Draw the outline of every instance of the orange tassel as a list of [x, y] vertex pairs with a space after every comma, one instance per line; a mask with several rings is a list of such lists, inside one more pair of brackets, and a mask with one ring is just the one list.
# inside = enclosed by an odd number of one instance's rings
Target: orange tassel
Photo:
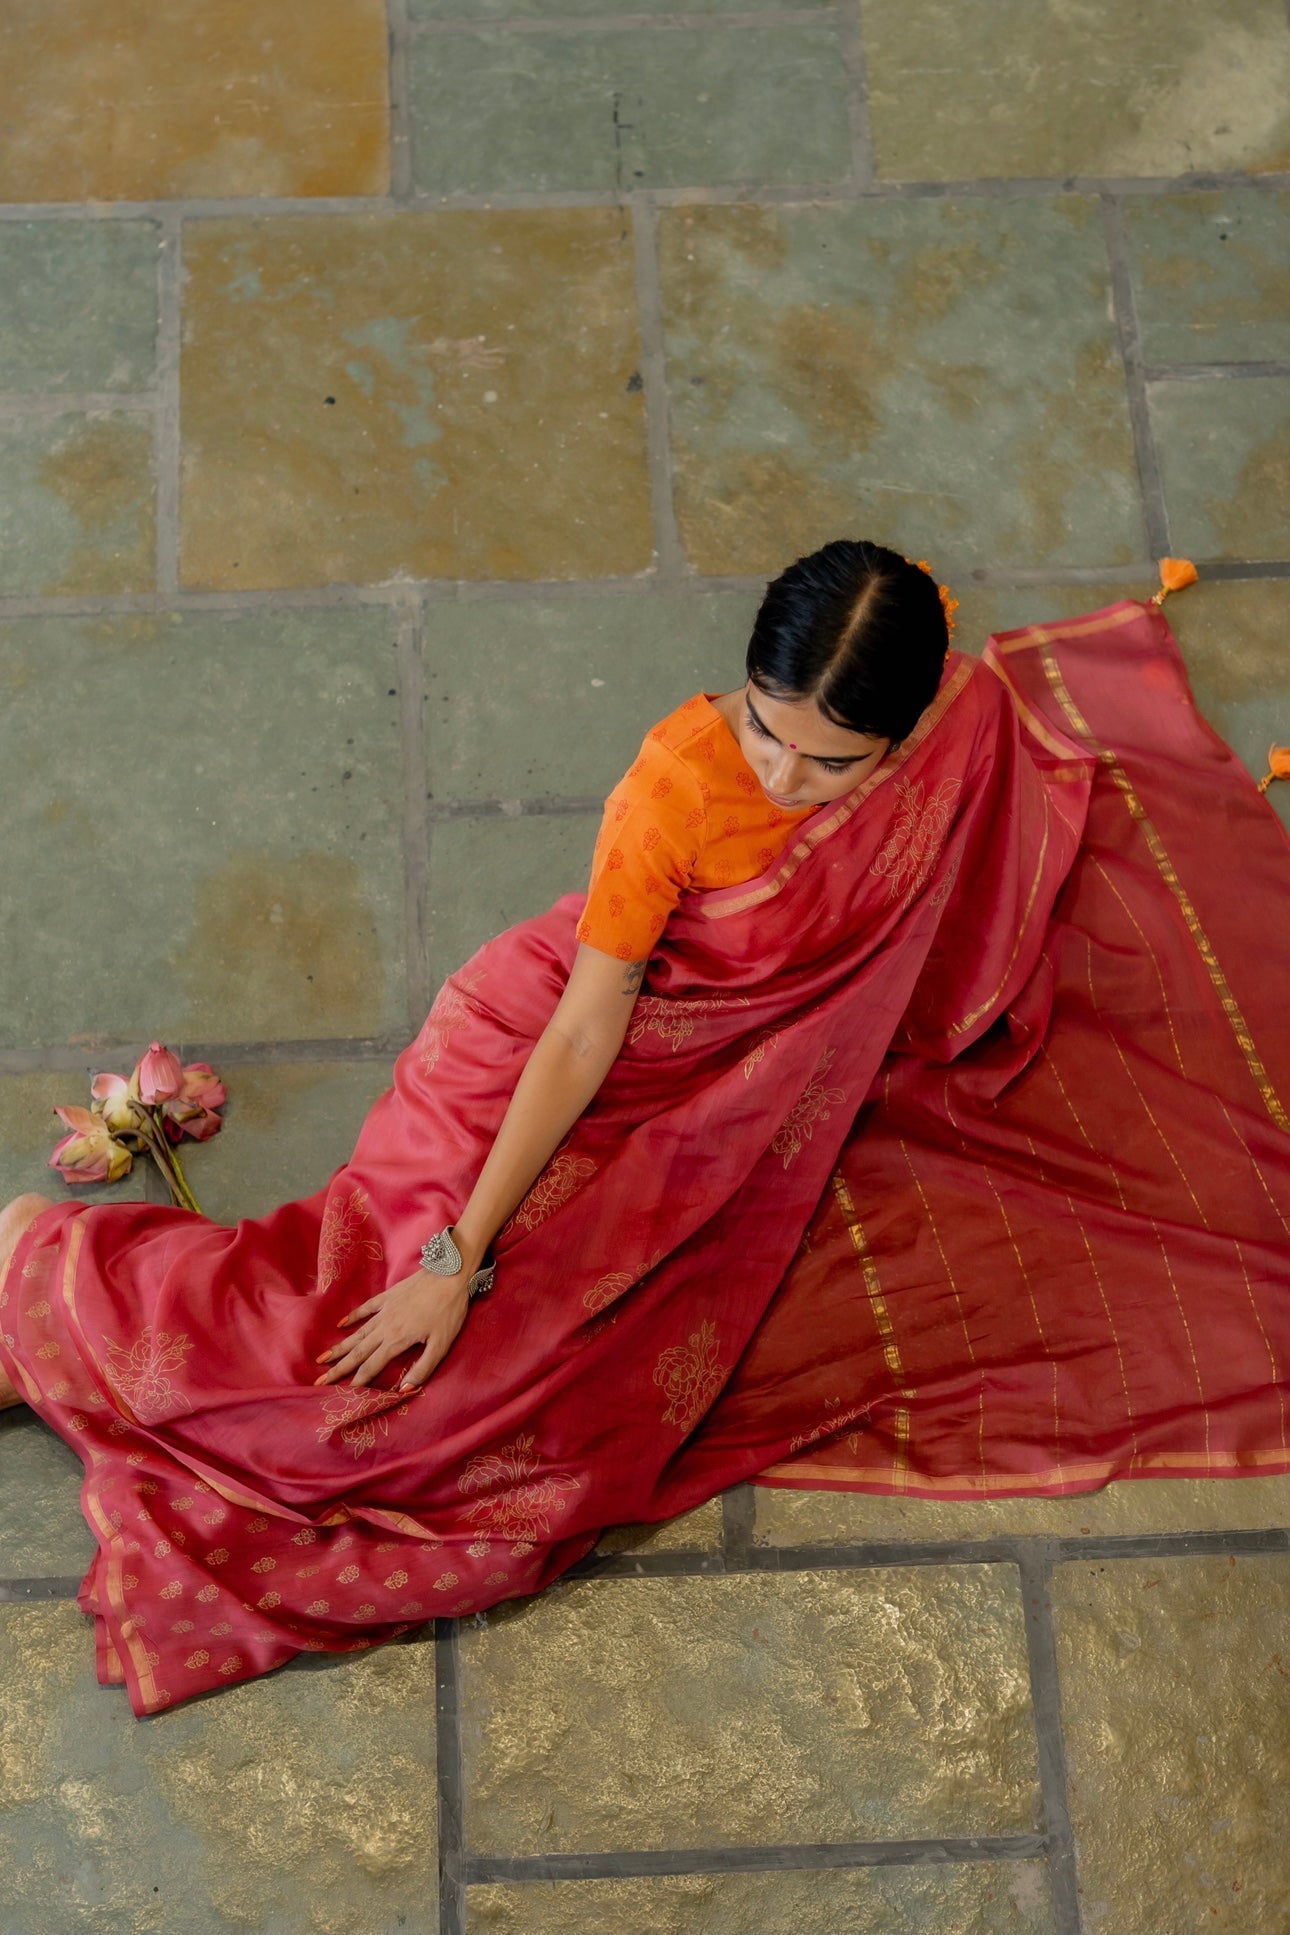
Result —
[[1290, 748], [1273, 745], [1268, 752], [1269, 773], [1259, 782], [1258, 790], [1264, 794], [1274, 780], [1290, 779]]
[[1158, 607], [1162, 605], [1169, 593], [1182, 590], [1198, 580], [1199, 574], [1194, 564], [1190, 560], [1165, 557], [1159, 561], [1161, 588], [1149, 601]]

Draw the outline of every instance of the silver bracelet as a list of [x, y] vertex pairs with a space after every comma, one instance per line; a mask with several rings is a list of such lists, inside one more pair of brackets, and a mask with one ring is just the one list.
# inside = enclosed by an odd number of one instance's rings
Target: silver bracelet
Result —
[[[454, 1226], [450, 1225], [431, 1237], [421, 1250], [421, 1266], [428, 1272], [439, 1276], [450, 1277], [460, 1274], [464, 1266], [464, 1261], [454, 1239]], [[484, 1294], [492, 1287], [496, 1272], [496, 1263], [489, 1252], [480, 1269], [471, 1276], [468, 1286], [468, 1298]]]

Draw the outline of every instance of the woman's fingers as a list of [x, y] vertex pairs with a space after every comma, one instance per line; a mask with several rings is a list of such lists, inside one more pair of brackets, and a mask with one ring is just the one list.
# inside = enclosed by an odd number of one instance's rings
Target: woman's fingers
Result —
[[374, 1350], [354, 1376], [353, 1383], [356, 1388], [363, 1388], [408, 1346], [383, 1346]]
[[398, 1388], [402, 1391], [420, 1388], [426, 1381], [442, 1359], [444, 1353], [434, 1346], [428, 1346], [403, 1378]]
[[379, 1310], [381, 1303], [381, 1296], [369, 1300], [339, 1320], [340, 1327], [345, 1327], [361, 1319], [373, 1316]]

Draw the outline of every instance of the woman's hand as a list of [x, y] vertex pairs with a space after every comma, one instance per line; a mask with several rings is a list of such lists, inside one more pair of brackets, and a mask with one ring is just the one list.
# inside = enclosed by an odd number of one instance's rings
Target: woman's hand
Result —
[[417, 1343], [426, 1347], [399, 1384], [400, 1391], [420, 1387], [444, 1358], [465, 1321], [469, 1302], [468, 1277], [465, 1269], [453, 1278], [431, 1278], [422, 1270], [365, 1302], [340, 1320], [342, 1327], [361, 1322], [362, 1327], [350, 1338], [322, 1353], [315, 1362], [331, 1366], [315, 1384], [333, 1384], [353, 1372], [354, 1387], [366, 1387], [390, 1362]]

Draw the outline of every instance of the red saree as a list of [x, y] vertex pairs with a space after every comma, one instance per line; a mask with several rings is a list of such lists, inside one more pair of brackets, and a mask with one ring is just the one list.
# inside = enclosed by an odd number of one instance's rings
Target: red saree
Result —
[[[1266, 994], [1257, 898], [1286, 872], [1285, 838], [1249, 780], [1193, 713], [1173, 641], [1157, 610], [1124, 604], [1061, 632], [1060, 672], [1041, 631], [1007, 637], [987, 665], [952, 655], [940, 693], [914, 734], [853, 793], [818, 812], [762, 880], [683, 901], [653, 959], [626, 1045], [605, 1086], [498, 1239], [499, 1279], [424, 1390], [315, 1388], [315, 1359], [349, 1308], [413, 1268], [421, 1240], [458, 1210], [569, 969], [579, 897], [491, 941], [446, 984], [344, 1167], [318, 1195], [230, 1229], [163, 1207], [55, 1205], [31, 1225], [0, 1280], [0, 1359], [17, 1388], [85, 1460], [84, 1510], [100, 1546], [80, 1595], [96, 1622], [100, 1679], [125, 1683], [137, 1714], [266, 1671], [299, 1651], [364, 1647], [424, 1621], [536, 1590], [590, 1549], [604, 1524], [669, 1516], [742, 1479], [956, 1493], [1089, 1487], [1121, 1471], [1289, 1468], [1280, 1395], [1286, 1243], [1286, 1120], [1274, 1093], [1290, 1041]], [[1229, 906], [1224, 868], [1238, 851], [1247, 893]], [[1173, 869], [1187, 855], [1210, 859], [1185, 883]], [[1104, 729], [1122, 754], [1114, 765], [1092, 745]]]

